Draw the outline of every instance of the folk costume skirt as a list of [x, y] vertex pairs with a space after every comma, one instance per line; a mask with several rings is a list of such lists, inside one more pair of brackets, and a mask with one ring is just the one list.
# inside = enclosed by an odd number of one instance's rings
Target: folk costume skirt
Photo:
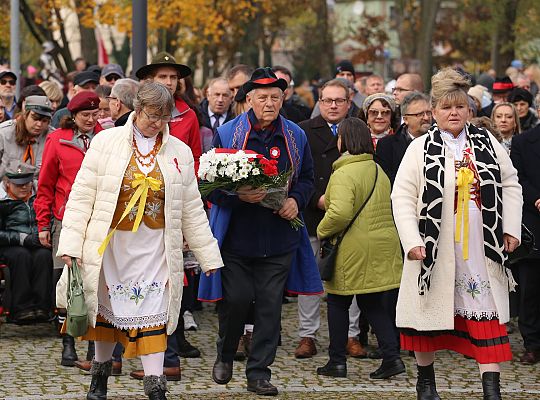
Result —
[[456, 264], [454, 300], [454, 329], [441, 331], [420, 331], [404, 328], [400, 329], [401, 348], [405, 350], [423, 352], [433, 352], [439, 350], [451, 350], [475, 359], [479, 364], [496, 363], [512, 360], [512, 356], [506, 327], [500, 324], [489, 281], [483, 248], [483, 230], [481, 211], [472, 199], [469, 204], [469, 228], [468, 257], [465, 261], [463, 254], [463, 243], [458, 242], [454, 245]]

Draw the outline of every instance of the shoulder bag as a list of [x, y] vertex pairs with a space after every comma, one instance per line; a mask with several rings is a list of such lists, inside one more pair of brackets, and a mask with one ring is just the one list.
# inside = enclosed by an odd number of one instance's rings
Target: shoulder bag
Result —
[[319, 268], [321, 279], [325, 281], [330, 281], [333, 276], [335, 268], [335, 264], [337, 256], [338, 248], [343, 239], [343, 238], [359, 215], [373, 194], [378, 178], [378, 167], [375, 163], [376, 169], [375, 180], [372, 188], [368, 196], [358, 210], [353, 218], [343, 232], [336, 236], [330, 238], [324, 239], [321, 243], [320, 251]]
[[88, 331], [88, 311], [84, 295], [82, 278], [80, 272], [79, 267], [77, 263], [76, 258], [72, 258], [72, 266], [68, 270], [67, 308], [66, 329], [66, 333], [73, 337], [83, 336]]

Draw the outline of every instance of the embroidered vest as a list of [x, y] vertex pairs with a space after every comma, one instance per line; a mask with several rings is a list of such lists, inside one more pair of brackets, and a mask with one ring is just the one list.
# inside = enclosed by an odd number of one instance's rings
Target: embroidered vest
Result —
[[[163, 229], [165, 226], [164, 207], [165, 201], [165, 191], [163, 183], [162, 188], [156, 192], [149, 189], [142, 222], [148, 227], [152, 229]], [[127, 206], [136, 189], [131, 186], [134, 179], [134, 174], [141, 173], [136, 161], [133, 153], [129, 164], [125, 172], [111, 226], [113, 228], [116, 226]], [[117, 229], [124, 231], [132, 230], [137, 211], [137, 206], [135, 206], [122, 222], [118, 225]], [[146, 176], [154, 178], [162, 182], [164, 182], [159, 166], [156, 161], [154, 169]]]

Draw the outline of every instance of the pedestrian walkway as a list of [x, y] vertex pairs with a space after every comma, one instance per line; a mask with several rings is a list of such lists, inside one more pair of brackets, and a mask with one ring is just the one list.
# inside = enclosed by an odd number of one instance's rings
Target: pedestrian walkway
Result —
[[[322, 332], [318, 344], [319, 353], [314, 359], [296, 360], [293, 355], [297, 341], [297, 325], [296, 302], [284, 305], [282, 338], [283, 344], [278, 350], [276, 361], [272, 367], [273, 376], [272, 381], [280, 390], [279, 399], [301, 400], [305, 399], [376, 400], [396, 399], [401, 400], [416, 400], [414, 389], [416, 372], [413, 358], [403, 354], [408, 369], [407, 373], [386, 381], [371, 381], [368, 374], [378, 367], [380, 360], [350, 359], [348, 363], [348, 379], [318, 377], [315, 372], [316, 367], [326, 364], [328, 337], [324, 314]], [[52, 325], [17, 326], [12, 324], [1, 324], [0, 331], [0, 399], [84, 399], [91, 377], [78, 369], [59, 366], [61, 340], [56, 336]], [[244, 362], [235, 362], [233, 380], [226, 386], [215, 385], [210, 376], [216, 352], [215, 347], [217, 320], [213, 305], [205, 305], [204, 311], [193, 313], [199, 325], [199, 331], [188, 333], [188, 339], [202, 351], [202, 359], [182, 359], [182, 382], [170, 382], [168, 399], [211, 400], [231, 400], [256, 399], [255, 395], [248, 393], [245, 388]], [[449, 352], [439, 352], [436, 365], [437, 383], [441, 398], [447, 400], [469, 400], [482, 399], [481, 384], [475, 362]], [[504, 399], [521, 400], [540, 400], [540, 365], [525, 366], [516, 361], [504, 364], [501, 378]], [[129, 372], [142, 367], [138, 359], [124, 361], [122, 376], [109, 378], [109, 399], [144, 399], [142, 383], [129, 377]], [[514, 357], [518, 356], [522, 346], [519, 334], [511, 334], [511, 341]], [[86, 355], [86, 343], [78, 342], [77, 347], [80, 358]], [[370, 336], [370, 341], [375, 342], [374, 337]]]

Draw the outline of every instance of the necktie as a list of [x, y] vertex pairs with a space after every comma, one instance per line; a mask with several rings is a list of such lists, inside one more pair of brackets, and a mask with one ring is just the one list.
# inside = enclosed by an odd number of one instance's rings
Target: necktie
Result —
[[90, 144], [90, 140], [88, 136], [86, 135], [80, 135], [81, 140], [82, 138], [84, 150], [86, 152], [88, 149]]
[[337, 131], [338, 127], [337, 124], [333, 124], [331, 127], [332, 133], [335, 137], [337, 135]]
[[213, 125], [212, 126], [212, 130], [215, 131], [220, 125], [219, 120], [220, 122], [221, 114], [214, 114], [213, 116], [215, 119], [215, 121]]

